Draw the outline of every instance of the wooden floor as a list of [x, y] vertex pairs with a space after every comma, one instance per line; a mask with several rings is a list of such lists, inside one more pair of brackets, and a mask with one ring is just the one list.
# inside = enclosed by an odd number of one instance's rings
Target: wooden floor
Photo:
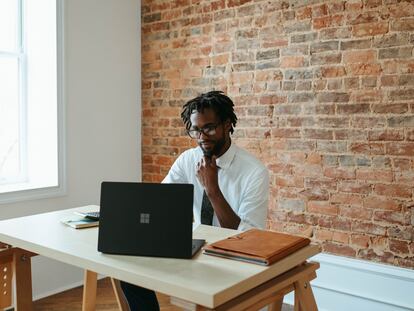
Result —
[[[73, 289], [38, 300], [34, 302], [34, 311], [76, 311], [81, 310], [82, 295], [83, 287], [78, 287]], [[119, 310], [112, 287], [111, 283], [109, 278], [105, 278], [98, 281], [96, 310], [99, 311], [120, 311]], [[161, 294], [157, 294], [160, 305], [162, 311], [177, 311], [181, 309], [171, 305], [169, 302], [169, 297]]]
[[[57, 294], [44, 298], [34, 302], [34, 311], [81, 311], [82, 293], [83, 287], [81, 286], [76, 288]], [[99, 311], [120, 311], [119, 310], [112, 287], [111, 283], [109, 278], [105, 278], [98, 281], [96, 310]], [[157, 294], [160, 305], [161, 311], [177, 311], [182, 309], [172, 306], [169, 302], [169, 297], [161, 294]], [[293, 310], [292, 306], [284, 305], [283, 307], [283, 311]]]

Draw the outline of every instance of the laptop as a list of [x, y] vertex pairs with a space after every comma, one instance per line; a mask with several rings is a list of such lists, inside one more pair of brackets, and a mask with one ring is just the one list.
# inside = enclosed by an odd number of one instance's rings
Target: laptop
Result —
[[194, 188], [192, 184], [164, 184], [129, 182], [110, 182], [104, 181], [101, 185], [100, 213], [99, 220], [98, 249], [101, 253], [144, 256], [178, 258], [191, 258], [204, 244], [205, 240], [192, 240], [193, 200], [193, 194]]

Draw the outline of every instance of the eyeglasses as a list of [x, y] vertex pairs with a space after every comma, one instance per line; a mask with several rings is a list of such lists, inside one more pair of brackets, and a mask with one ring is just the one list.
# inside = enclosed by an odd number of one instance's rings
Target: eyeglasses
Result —
[[192, 138], [199, 138], [201, 134], [201, 133], [207, 136], [211, 136], [216, 134], [216, 129], [220, 124], [221, 123], [216, 123], [218, 124], [208, 125], [200, 129], [193, 129], [187, 130], [188, 135]]

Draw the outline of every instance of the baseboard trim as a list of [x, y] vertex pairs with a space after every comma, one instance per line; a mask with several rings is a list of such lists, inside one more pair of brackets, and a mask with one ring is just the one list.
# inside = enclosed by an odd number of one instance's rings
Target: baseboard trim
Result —
[[[316, 300], [320, 310], [329, 311], [348, 311], [351, 304], [353, 310], [399, 311], [414, 310], [414, 270], [407, 269], [355, 259], [342, 257], [328, 254], [318, 254], [311, 259], [320, 262], [321, 266], [317, 272], [318, 276], [312, 283]], [[292, 294], [285, 297], [284, 303], [293, 304], [294, 298]]]
[[338, 294], [345, 294], [349, 296], [351, 296], [355, 298], [362, 299], [370, 301], [387, 305], [391, 307], [406, 308], [408, 309], [406, 310], [413, 310], [408, 308], [407, 306], [396, 305], [396, 304], [384, 301], [382, 301], [368, 297], [365, 297], [361, 295], [357, 295], [352, 293], [346, 293], [336, 289], [328, 288], [321, 286], [316, 285], [312, 285], [312, 287], [317, 289], [324, 290], [331, 292], [334, 292]]

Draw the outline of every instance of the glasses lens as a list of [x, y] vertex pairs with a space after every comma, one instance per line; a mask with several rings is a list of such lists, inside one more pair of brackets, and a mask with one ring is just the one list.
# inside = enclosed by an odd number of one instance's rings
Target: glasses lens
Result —
[[204, 134], [210, 136], [215, 134], [216, 132], [216, 127], [205, 127], [207, 128], [203, 128], [202, 131]]
[[208, 136], [215, 135], [216, 133], [216, 129], [218, 125], [217, 123], [217, 125], [209, 126], [203, 128], [198, 130], [194, 129], [186, 131], [191, 138], [197, 138], [199, 137], [201, 133]]
[[198, 138], [199, 132], [196, 130], [190, 130], [189, 129], [188, 134], [191, 138]]

